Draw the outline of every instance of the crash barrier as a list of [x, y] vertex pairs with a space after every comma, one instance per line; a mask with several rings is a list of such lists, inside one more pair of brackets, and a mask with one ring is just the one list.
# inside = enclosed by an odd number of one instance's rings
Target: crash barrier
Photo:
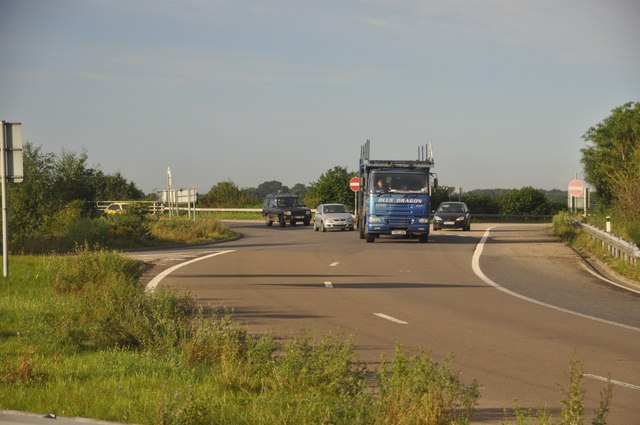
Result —
[[98, 210], [103, 211], [110, 205], [114, 203], [139, 204], [146, 206], [148, 208], [148, 212], [154, 214], [161, 214], [168, 211], [167, 206], [161, 202], [155, 201], [97, 201]]
[[591, 225], [577, 221], [573, 223], [580, 227], [593, 238], [599, 240], [601, 243], [603, 248], [607, 249], [610, 254], [625, 261], [630, 264], [637, 265], [640, 254], [640, 247], [619, 237], [606, 232]]

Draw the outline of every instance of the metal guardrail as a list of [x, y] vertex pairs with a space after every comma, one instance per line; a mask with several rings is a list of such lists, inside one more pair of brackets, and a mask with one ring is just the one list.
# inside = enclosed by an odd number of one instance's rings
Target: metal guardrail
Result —
[[609, 252], [612, 255], [634, 265], [635, 266], [640, 258], [640, 248], [636, 245], [621, 238], [590, 225], [576, 221], [575, 224], [579, 226], [593, 238], [598, 239], [601, 243], [603, 248], [606, 248]]

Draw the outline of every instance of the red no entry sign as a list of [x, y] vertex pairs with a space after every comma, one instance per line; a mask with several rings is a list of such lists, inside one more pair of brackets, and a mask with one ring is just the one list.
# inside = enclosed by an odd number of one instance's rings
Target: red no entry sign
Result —
[[568, 187], [568, 191], [571, 196], [576, 197], [582, 196], [584, 192], [584, 187], [583, 183], [579, 180], [573, 179], [575, 180], [570, 181]]
[[355, 192], [359, 191], [360, 187], [360, 181], [359, 177], [352, 177], [349, 184], [351, 190], [354, 192]]

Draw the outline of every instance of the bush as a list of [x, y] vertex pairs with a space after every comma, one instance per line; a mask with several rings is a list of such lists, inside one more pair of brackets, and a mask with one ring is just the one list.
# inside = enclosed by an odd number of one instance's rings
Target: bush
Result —
[[185, 337], [192, 311], [192, 304], [185, 298], [180, 298], [161, 292], [151, 298], [144, 293], [144, 288], [137, 283], [137, 279], [141, 273], [143, 264], [126, 258], [114, 252], [100, 251], [90, 251], [86, 246], [77, 251], [75, 256], [64, 258], [54, 275], [54, 289], [56, 293], [71, 295], [67, 300], [66, 309], [61, 317], [61, 328], [67, 340], [77, 346], [95, 349], [101, 349], [117, 347], [170, 349], [179, 345]]
[[468, 423], [469, 418], [480, 396], [479, 385], [475, 380], [468, 386], [462, 383], [457, 373], [451, 371], [450, 366], [453, 359], [451, 355], [442, 366], [435, 362], [424, 352], [412, 357], [403, 352], [400, 345], [396, 345], [394, 357], [391, 363], [383, 362], [378, 375], [382, 423], [391, 424], [422, 424], [439, 425]]
[[553, 233], [558, 236], [564, 241], [569, 244], [574, 241], [577, 235], [577, 232], [573, 223], [574, 217], [570, 212], [562, 211], [553, 216], [552, 222]]

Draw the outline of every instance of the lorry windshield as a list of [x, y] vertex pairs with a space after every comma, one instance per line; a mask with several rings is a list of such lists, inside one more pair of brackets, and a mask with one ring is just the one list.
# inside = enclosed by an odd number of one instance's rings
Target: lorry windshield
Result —
[[382, 171], [372, 172], [371, 178], [369, 181], [369, 193], [387, 193], [391, 192], [400, 193], [428, 193], [428, 175], [423, 173], [402, 172]]

